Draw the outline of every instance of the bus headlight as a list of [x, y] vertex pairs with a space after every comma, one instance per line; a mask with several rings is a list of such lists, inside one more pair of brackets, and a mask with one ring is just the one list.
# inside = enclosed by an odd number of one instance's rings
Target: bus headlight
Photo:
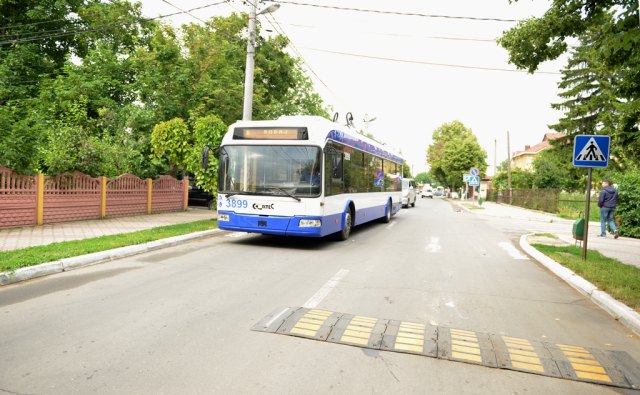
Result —
[[230, 221], [229, 215], [227, 214], [218, 214], [218, 221], [226, 221], [226, 222]]
[[321, 220], [315, 220], [301, 219], [299, 222], [299, 227], [321, 227]]

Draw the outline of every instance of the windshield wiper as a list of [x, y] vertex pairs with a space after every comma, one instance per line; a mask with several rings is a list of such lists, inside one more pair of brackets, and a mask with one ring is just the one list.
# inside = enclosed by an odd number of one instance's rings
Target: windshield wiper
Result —
[[250, 191], [240, 191], [242, 192], [222, 193], [226, 195], [226, 198], [228, 198], [235, 195], [257, 195], [258, 193]]
[[263, 188], [266, 188], [277, 189], [281, 191], [283, 193], [289, 197], [290, 197], [298, 201], [301, 201], [301, 199], [295, 196], [290, 194], [283, 189], [276, 186], [267, 186]]

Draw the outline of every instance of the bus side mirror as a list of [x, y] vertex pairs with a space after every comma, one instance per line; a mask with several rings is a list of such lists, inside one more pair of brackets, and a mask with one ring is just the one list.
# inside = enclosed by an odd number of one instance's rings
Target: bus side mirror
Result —
[[208, 165], [209, 157], [209, 148], [206, 146], [204, 146], [202, 150], [202, 158], [201, 165], [202, 169], [206, 169]]
[[343, 161], [341, 156], [337, 156], [339, 157], [333, 157], [332, 160], [332, 178], [337, 179], [342, 179], [343, 175]]

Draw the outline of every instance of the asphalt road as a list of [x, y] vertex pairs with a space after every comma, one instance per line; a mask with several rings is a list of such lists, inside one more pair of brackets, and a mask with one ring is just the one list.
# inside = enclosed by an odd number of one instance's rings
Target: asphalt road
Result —
[[[404, 209], [388, 224], [374, 223], [357, 227], [347, 243], [320, 239], [287, 238], [233, 233], [73, 271], [0, 288], [0, 394], [306, 394], [310, 393], [363, 394], [598, 394], [635, 393], [622, 389], [426, 357], [366, 349], [287, 336], [249, 331], [252, 326], [279, 306], [301, 306], [311, 299], [320, 309], [553, 342], [624, 351], [640, 362], [640, 342], [632, 332], [534, 261], [529, 260], [516, 248], [519, 236], [538, 224], [482, 217], [457, 211], [443, 199], [422, 199], [415, 208]], [[316, 294], [334, 276], [341, 277], [323, 298]]]

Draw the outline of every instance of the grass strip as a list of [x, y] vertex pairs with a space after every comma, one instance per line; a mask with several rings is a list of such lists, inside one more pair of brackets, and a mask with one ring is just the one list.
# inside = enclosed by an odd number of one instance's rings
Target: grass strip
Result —
[[587, 250], [587, 261], [582, 261], [582, 249], [574, 246], [559, 247], [540, 244], [531, 244], [536, 249], [595, 285], [601, 290], [607, 293], [617, 300], [640, 312], [640, 269], [634, 266], [624, 264], [616, 259], [607, 257], [594, 250]]
[[161, 239], [218, 228], [217, 219], [210, 219], [180, 224], [164, 226], [133, 232], [110, 235], [93, 238], [52, 243], [47, 245], [30, 247], [22, 249], [0, 252], [0, 272], [11, 272], [21, 268], [58, 260], [122, 247], [141, 244]]
[[536, 233], [535, 236], [540, 236], [547, 237], [553, 239], [558, 239], [558, 236], [555, 235], [550, 233]]
[[470, 209], [475, 210], [481, 210], [485, 209], [485, 208], [478, 205], [469, 204], [465, 203], [462, 204], [462, 205]]

